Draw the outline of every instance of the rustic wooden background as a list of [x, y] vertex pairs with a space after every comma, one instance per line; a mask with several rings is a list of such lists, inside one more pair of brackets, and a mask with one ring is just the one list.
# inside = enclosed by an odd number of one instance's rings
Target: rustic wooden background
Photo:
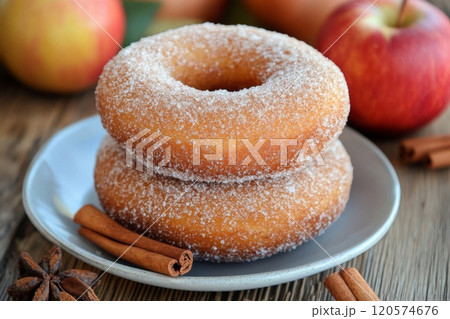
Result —
[[[399, 177], [402, 189], [402, 202], [397, 218], [387, 235], [370, 250], [342, 266], [358, 268], [382, 300], [450, 300], [450, 248], [450, 168], [432, 172], [417, 166], [404, 166], [398, 161], [398, 140], [375, 140], [392, 162]], [[24, 175], [33, 156], [47, 139], [58, 130], [78, 120], [95, 114], [94, 91], [90, 90], [71, 96], [58, 96], [39, 93], [25, 88], [0, 68], [0, 300], [7, 300], [6, 288], [17, 278], [17, 261], [19, 252], [28, 251], [37, 259], [52, 245], [32, 225], [25, 215], [21, 200], [21, 192]], [[300, 280], [265, 288], [231, 292], [192, 292], [166, 289], [141, 284], [107, 274], [102, 279], [98, 294], [101, 300], [333, 300], [322, 283], [324, 279], [337, 268]], [[450, 134], [450, 109], [442, 117], [415, 135]], [[63, 268], [80, 268], [101, 271], [64, 253]], [[449, 10], [449, 0], [433, 0]]]

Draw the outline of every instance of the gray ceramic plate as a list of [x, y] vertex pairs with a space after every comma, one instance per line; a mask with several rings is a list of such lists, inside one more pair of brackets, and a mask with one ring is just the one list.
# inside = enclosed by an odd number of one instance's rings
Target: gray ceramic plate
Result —
[[395, 172], [388, 160], [378, 148], [368, 140], [351, 129], [346, 128], [341, 138], [351, 157], [354, 167], [354, 179], [349, 203], [340, 218], [320, 236], [316, 239], [333, 258], [331, 258], [312, 241], [305, 244], [293, 251], [250, 263], [228, 263], [218, 264], [207, 262], [196, 262], [191, 272], [184, 276], [173, 278], [141, 269], [121, 261], [113, 264], [114, 257], [102, 251], [77, 234], [77, 226], [68, 218], [61, 214], [61, 205], [65, 206], [72, 214], [85, 203], [99, 204], [93, 185], [93, 171], [97, 149], [105, 133], [98, 116], [94, 116], [65, 128], [50, 139], [34, 158], [26, 177], [23, 190], [23, 202], [30, 220], [45, 237], [78, 258], [96, 267], [121, 277], [151, 285], [176, 289], [210, 291], [241, 290], [273, 285], [299, 279], [328, 269], [353, 258], [367, 250], [383, 237], [393, 222], [399, 206], [400, 198], [400, 186]]

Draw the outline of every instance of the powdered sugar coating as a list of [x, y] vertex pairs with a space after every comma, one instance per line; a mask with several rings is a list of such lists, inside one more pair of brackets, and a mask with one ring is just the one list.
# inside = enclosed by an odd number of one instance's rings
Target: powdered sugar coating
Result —
[[[308, 139], [315, 139], [319, 152], [340, 134], [346, 122], [349, 110], [349, 101], [346, 83], [342, 73], [333, 63], [307, 44], [285, 35], [247, 26], [226, 26], [207, 23], [199, 25], [188, 26], [143, 39], [123, 50], [105, 66], [96, 91], [98, 109], [104, 126], [114, 139], [123, 146], [127, 140], [145, 129], [171, 137], [168, 144], [172, 151], [172, 157], [166, 169], [159, 172], [168, 176], [184, 177], [186, 181], [198, 178], [205, 180], [235, 179], [260, 174], [271, 174], [292, 168], [302, 144]], [[253, 161], [246, 165], [231, 165], [226, 161], [205, 161], [198, 166], [192, 164], [192, 147], [193, 139], [222, 139], [226, 142], [230, 139], [249, 139], [253, 145], [261, 139], [296, 139], [299, 147], [291, 147], [287, 165], [280, 165], [280, 149], [267, 144], [259, 150], [268, 165], [262, 166]], [[242, 144], [237, 144], [237, 163], [241, 162], [250, 154]], [[241, 89], [236, 91], [216, 89], [222, 87]], [[161, 160], [158, 153], [154, 155], [156, 164]]]
[[108, 135], [101, 146], [98, 154], [95, 172], [95, 185], [100, 201], [107, 213], [127, 227], [141, 232], [149, 228], [148, 236], [194, 251], [196, 258], [214, 261], [250, 261], [289, 250], [310, 239], [309, 235], [316, 236], [333, 222], [343, 210], [348, 199], [352, 177], [352, 168], [349, 157], [341, 143], [336, 140], [323, 155], [325, 165], [321, 166], [311, 163], [301, 171], [287, 171], [279, 177], [240, 183], [190, 183], [157, 175], [149, 176], [125, 165], [125, 153]]

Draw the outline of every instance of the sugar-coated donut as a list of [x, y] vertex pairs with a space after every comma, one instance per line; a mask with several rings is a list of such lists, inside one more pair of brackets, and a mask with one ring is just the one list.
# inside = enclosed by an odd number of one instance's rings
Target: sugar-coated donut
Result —
[[[145, 130], [171, 138], [165, 146], [171, 148], [171, 159], [163, 168], [154, 167], [158, 173], [187, 181], [233, 181], [251, 179], [286, 170], [299, 165], [295, 163], [305, 142], [314, 141], [319, 152], [326, 148], [341, 132], [346, 122], [349, 111], [349, 99], [347, 87], [343, 74], [333, 63], [313, 48], [289, 36], [249, 26], [226, 26], [207, 23], [179, 28], [140, 40], [123, 50], [105, 66], [96, 90], [96, 103], [103, 125], [111, 136], [124, 148], [128, 140]], [[216, 152], [215, 146], [201, 148], [200, 162], [194, 163], [194, 141], [200, 139], [221, 139], [223, 146], [222, 158], [208, 161], [203, 155]], [[292, 139], [295, 144], [287, 146], [287, 161], [281, 160], [282, 147], [273, 140]], [[164, 159], [164, 151], [154, 153], [153, 161], [156, 166]], [[256, 160], [248, 149], [257, 148], [262, 161]]]
[[125, 152], [109, 135], [103, 142], [99, 150], [95, 170], [95, 186], [101, 204], [109, 215], [128, 228], [141, 232], [149, 228], [148, 236], [174, 245], [190, 249], [198, 259], [217, 261], [247, 261], [254, 260], [292, 249], [318, 234], [334, 221], [343, 210], [348, 199], [353, 172], [349, 157], [340, 141], [333, 142], [328, 150], [323, 153], [324, 165], [318, 165], [313, 162], [303, 169], [286, 171], [281, 177], [255, 180], [241, 183], [222, 183], [186, 182], [158, 175], [147, 175], [127, 166], [125, 162]]

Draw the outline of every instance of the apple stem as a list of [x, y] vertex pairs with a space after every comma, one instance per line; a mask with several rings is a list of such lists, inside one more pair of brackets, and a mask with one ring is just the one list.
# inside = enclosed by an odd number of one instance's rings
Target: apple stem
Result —
[[399, 12], [398, 19], [397, 17], [396, 26], [397, 28], [401, 27], [403, 22], [405, 11], [405, 10], [408, 0], [402, 0], [401, 6]]

